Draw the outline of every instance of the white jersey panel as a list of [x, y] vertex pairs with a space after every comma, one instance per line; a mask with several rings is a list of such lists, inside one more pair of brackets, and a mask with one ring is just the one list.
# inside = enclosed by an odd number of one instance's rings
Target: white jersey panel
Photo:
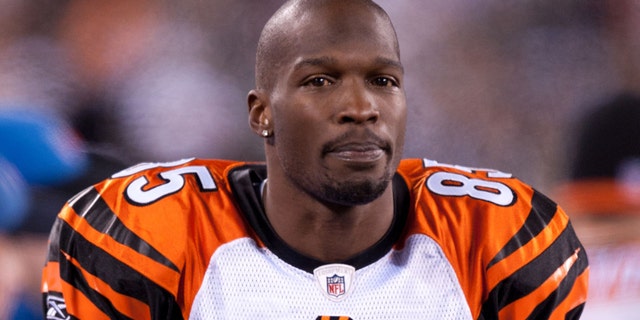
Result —
[[415, 319], [433, 319], [444, 320], [471, 319], [471, 313], [452, 267], [435, 241], [425, 235], [414, 235], [408, 239], [405, 248], [400, 251], [392, 251], [377, 262], [356, 271], [352, 280], [353, 288], [337, 301], [328, 298], [314, 275], [294, 267], [281, 260], [267, 249], [258, 248], [253, 240], [246, 238], [237, 240], [221, 246], [212, 257], [200, 289], [193, 303], [190, 319], [285, 319], [314, 320], [320, 316], [347, 316], [354, 320]]

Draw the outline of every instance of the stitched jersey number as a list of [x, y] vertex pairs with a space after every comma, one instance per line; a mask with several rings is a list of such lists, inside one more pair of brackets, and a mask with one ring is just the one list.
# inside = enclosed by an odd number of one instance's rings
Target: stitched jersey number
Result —
[[[139, 205], [147, 205], [179, 191], [185, 186], [184, 175], [195, 175], [201, 191], [212, 191], [217, 190], [216, 184], [211, 174], [205, 166], [187, 166], [168, 170], [160, 173], [159, 176], [165, 183], [149, 188], [145, 188], [149, 183], [148, 179], [144, 176], [139, 177], [132, 181], [126, 189], [125, 194], [127, 199], [134, 204]], [[158, 167], [171, 167], [183, 164], [193, 159], [186, 159], [181, 161], [162, 163], [145, 163], [125, 170], [113, 175], [113, 178], [123, 177], [148, 169]]]
[[[433, 174], [427, 179], [426, 184], [427, 188], [432, 192], [444, 196], [468, 196], [472, 198], [489, 202], [502, 206], [508, 206], [513, 204], [515, 197], [513, 191], [506, 185], [500, 182], [473, 178], [469, 178], [462, 174], [442, 171]], [[496, 171], [489, 171], [487, 175], [498, 177], [509, 177], [512, 175]], [[455, 166], [455, 168], [471, 172], [475, 169], [465, 167]], [[427, 162], [431, 160], [425, 160], [425, 166], [435, 166], [435, 163]], [[454, 166], [438, 164], [447, 167], [452, 167]]]

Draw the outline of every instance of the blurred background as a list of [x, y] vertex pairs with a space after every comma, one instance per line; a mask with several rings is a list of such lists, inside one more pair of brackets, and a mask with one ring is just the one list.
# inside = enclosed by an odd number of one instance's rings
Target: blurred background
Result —
[[[262, 160], [262, 140], [248, 129], [246, 94], [252, 87], [255, 49], [261, 27], [283, 1], [269, 0], [121, 0], [101, 1], [79, 0], [38, 1], [32, 0], [0, 0], [0, 137], [0, 288], [0, 319], [40, 319], [39, 273], [44, 261], [47, 232], [57, 212], [69, 196], [123, 168], [141, 161], [165, 161], [192, 157]], [[631, 0], [531, 0], [511, 2], [492, 0], [379, 0], [397, 26], [405, 72], [409, 112], [405, 157], [425, 157], [446, 163], [492, 168], [509, 172], [557, 200], [570, 213], [591, 257], [597, 286], [587, 319], [617, 309], [622, 318], [640, 314], [640, 278], [639, 235], [634, 231], [611, 240], [622, 226], [638, 225], [640, 174], [640, 120], [633, 120], [640, 105], [636, 97], [640, 87], [640, 2]], [[607, 120], [614, 130], [586, 134], [594, 118]], [[620, 116], [597, 113], [610, 106], [630, 105]], [[601, 196], [600, 206], [585, 203], [584, 194]], [[584, 163], [613, 169], [581, 171]], [[585, 191], [583, 181], [597, 181], [599, 187]], [[622, 248], [618, 255], [604, 257], [600, 252], [613, 253], [612, 248]], [[604, 155], [601, 162], [591, 162], [595, 155]], [[580, 151], [590, 145], [593, 153]], [[624, 290], [614, 288], [624, 282]]]

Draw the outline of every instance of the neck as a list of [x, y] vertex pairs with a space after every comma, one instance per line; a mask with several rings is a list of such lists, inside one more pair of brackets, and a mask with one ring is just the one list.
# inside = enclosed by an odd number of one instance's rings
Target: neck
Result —
[[[275, 231], [287, 244], [297, 251], [312, 258], [329, 263], [344, 261], [360, 253], [376, 244], [386, 233], [392, 224], [394, 211], [393, 196], [393, 189], [390, 185], [381, 197], [368, 204], [348, 207], [327, 205], [317, 201], [304, 192], [296, 191], [291, 188], [281, 188], [286, 184], [280, 183], [269, 183], [264, 189], [263, 199], [265, 204], [266, 215]], [[278, 188], [271, 188], [275, 184]]]

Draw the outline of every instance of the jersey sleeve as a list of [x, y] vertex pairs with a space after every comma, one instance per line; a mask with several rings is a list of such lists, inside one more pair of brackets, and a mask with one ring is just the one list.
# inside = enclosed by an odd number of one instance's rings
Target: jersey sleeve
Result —
[[589, 269], [586, 252], [576, 235], [565, 212], [549, 198], [511, 175], [493, 170], [444, 165], [425, 159], [421, 161], [405, 162], [401, 167], [410, 181], [415, 181], [414, 188], [418, 189], [416, 208], [416, 223], [409, 232], [426, 234], [438, 242], [454, 269], [474, 317], [478, 319], [578, 319], [586, 301]]
[[487, 274], [485, 285], [486, 290], [479, 319], [579, 319], [586, 301], [589, 269], [586, 252], [576, 235], [564, 211], [552, 201], [537, 191], [534, 191], [530, 209], [527, 213], [525, 221], [505, 243], [501, 243], [502, 247], [485, 266]]
[[[47, 259], [43, 272], [42, 285], [44, 311], [47, 319], [183, 319], [181, 309], [176, 300], [175, 293], [170, 290], [179, 279], [179, 267], [154, 249], [150, 244], [127, 228], [111, 211], [95, 188], [89, 188], [73, 199], [62, 210], [54, 224], [50, 235]], [[161, 274], [166, 278], [165, 283], [158, 283]]]
[[81, 192], [67, 203], [59, 214], [51, 231], [46, 265], [43, 270], [42, 283], [44, 310], [49, 319], [65, 319], [69, 316], [81, 319], [182, 319], [188, 317], [193, 299], [200, 285], [212, 254], [220, 245], [246, 235], [243, 222], [236, 209], [226, 179], [227, 169], [240, 164], [210, 160], [186, 159], [174, 162], [142, 164], [116, 173], [112, 177]]

